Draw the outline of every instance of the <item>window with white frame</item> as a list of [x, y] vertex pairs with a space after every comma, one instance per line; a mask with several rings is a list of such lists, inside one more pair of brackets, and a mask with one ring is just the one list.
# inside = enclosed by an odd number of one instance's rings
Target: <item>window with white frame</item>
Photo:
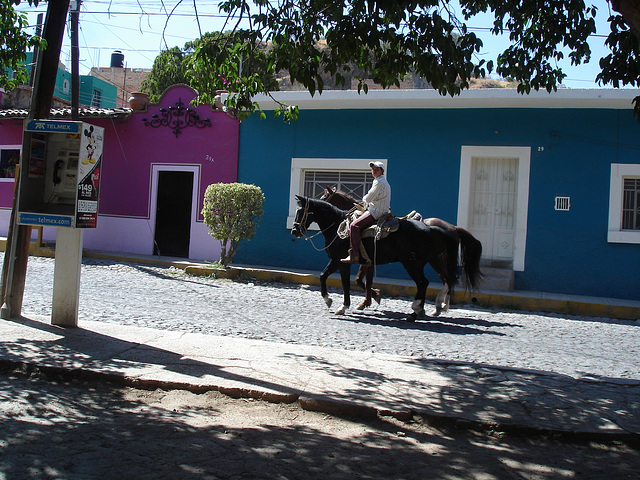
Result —
[[14, 146], [0, 146], [0, 180], [5, 179], [13, 180], [15, 176], [16, 165], [19, 164], [21, 147], [19, 144]]
[[365, 195], [371, 186], [373, 179], [369, 165], [370, 161], [382, 161], [385, 165], [385, 174], [387, 170], [387, 161], [383, 159], [337, 159], [315, 158], [292, 158], [290, 193], [289, 215], [287, 219], [287, 228], [292, 228], [297, 204], [295, 200], [295, 195], [318, 198], [323, 194], [326, 186], [335, 187], [359, 199]]
[[373, 178], [369, 171], [363, 172], [337, 172], [308, 170], [304, 172], [304, 196], [309, 197], [320, 198], [325, 191], [327, 186], [336, 188], [360, 200], [367, 193], [371, 186]]
[[609, 214], [608, 241], [612, 243], [640, 243], [640, 164], [612, 164], [611, 169]]

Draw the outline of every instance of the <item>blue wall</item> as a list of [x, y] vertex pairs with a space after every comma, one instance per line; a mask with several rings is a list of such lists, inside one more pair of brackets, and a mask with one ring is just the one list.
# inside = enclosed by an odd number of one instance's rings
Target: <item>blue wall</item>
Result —
[[[301, 110], [299, 121], [288, 124], [267, 114], [267, 121], [252, 117], [241, 124], [239, 159], [239, 181], [260, 186], [266, 197], [265, 212], [254, 239], [241, 245], [234, 261], [238, 263], [320, 270], [328, 263], [327, 257], [302, 239], [294, 242], [286, 225], [292, 157], [319, 158], [388, 158], [388, 180], [392, 186], [392, 210], [400, 216], [414, 209], [426, 216], [438, 217], [456, 223], [461, 146], [531, 146], [530, 188], [525, 270], [516, 274], [516, 289], [635, 299], [640, 299], [640, 245], [607, 243], [610, 171], [610, 163], [640, 163], [640, 125], [627, 110], [552, 109], [419, 109], [413, 110]], [[407, 278], [400, 266], [385, 266], [378, 270], [377, 275]], [[571, 196], [571, 211], [554, 211], [555, 196]], [[438, 280], [433, 272], [426, 271], [428, 278]], [[323, 243], [318, 236], [318, 248]]]

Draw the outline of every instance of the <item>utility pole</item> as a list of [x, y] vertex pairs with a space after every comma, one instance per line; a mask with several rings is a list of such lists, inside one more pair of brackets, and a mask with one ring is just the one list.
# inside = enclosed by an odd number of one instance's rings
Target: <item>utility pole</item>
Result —
[[71, 58], [72, 62], [71, 69], [72, 76], [71, 81], [71, 119], [75, 121], [79, 119], [79, 78], [79, 46], [78, 37], [79, 15], [81, 0], [72, 0], [71, 3], [70, 19], [71, 31]]
[[[39, 48], [35, 46], [34, 51], [32, 58], [32, 64], [30, 69], [29, 80], [29, 86], [33, 87], [35, 80], [35, 75], [37, 60], [39, 53]], [[40, 37], [42, 36], [43, 14], [39, 13], [37, 17], [36, 35]]]
[[[34, 119], [44, 119], [49, 117], [53, 96], [57, 71], [64, 32], [66, 16], [69, 6], [69, 0], [48, 1], [48, 5], [43, 34], [43, 38], [47, 41], [47, 49], [39, 52], [36, 66], [34, 87], [27, 122]], [[5, 262], [9, 262], [6, 281], [1, 282], [6, 286], [2, 303], [1, 314], [2, 318], [15, 318], [21, 315], [30, 243], [31, 227], [26, 225], [14, 225], [12, 236], [7, 239], [7, 244], [5, 252]], [[14, 221], [17, 222], [18, 215], [14, 214]], [[22, 151], [26, 151], [24, 143]], [[14, 201], [14, 211], [16, 206]]]
[[[52, 315], [52, 324], [62, 326], [73, 327], [77, 326], [81, 270], [83, 229], [62, 227], [56, 229], [56, 241], [53, 292]], [[78, 31], [80, 0], [71, 0], [70, 5], [71, 42], [72, 62], [72, 73], [71, 120], [76, 122], [79, 118], [79, 57]]]

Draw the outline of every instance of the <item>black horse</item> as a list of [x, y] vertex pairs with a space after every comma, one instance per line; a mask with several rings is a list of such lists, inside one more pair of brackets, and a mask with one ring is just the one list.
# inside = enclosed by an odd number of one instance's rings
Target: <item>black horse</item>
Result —
[[[458, 242], [461, 250], [460, 254], [461, 268], [464, 275], [466, 287], [473, 291], [478, 290], [482, 275], [480, 268], [480, 260], [482, 252], [482, 244], [467, 230], [438, 218], [428, 218], [422, 220], [426, 225], [439, 227]], [[323, 194], [320, 198], [343, 210], [350, 210], [359, 201], [352, 196], [327, 185]], [[367, 291], [367, 297], [369, 305], [371, 296], [380, 304], [380, 295], [378, 290], [371, 287], [367, 288], [362, 279], [372, 276], [371, 268], [365, 265], [361, 265], [356, 277], [356, 282], [359, 286]], [[443, 293], [436, 298], [436, 315], [440, 313], [440, 309], [447, 312], [450, 301], [450, 296], [453, 292], [453, 286], [443, 298], [443, 305], [439, 305], [438, 301]], [[441, 278], [444, 288], [445, 279]]]
[[[401, 220], [398, 230], [387, 237], [376, 241], [372, 238], [363, 238], [362, 242], [368, 255], [376, 265], [400, 262], [416, 284], [417, 290], [412, 307], [413, 312], [408, 316], [407, 321], [415, 321], [417, 317], [425, 315], [424, 308], [427, 287], [429, 283], [424, 274], [424, 267], [428, 262], [448, 285], [453, 286], [456, 280], [458, 243], [438, 227], [432, 227], [418, 221], [410, 220]], [[339, 261], [348, 255], [349, 239], [342, 239], [338, 234], [338, 228], [346, 216], [346, 212], [322, 200], [296, 196], [298, 205], [292, 230], [292, 235], [297, 238], [305, 236], [309, 226], [314, 222], [318, 224], [325, 241], [325, 251], [331, 260], [320, 276], [321, 294], [327, 305], [331, 306], [326, 284], [327, 278], [336, 271], [340, 269], [344, 298], [343, 305], [335, 314], [343, 314], [350, 305], [350, 264]]]

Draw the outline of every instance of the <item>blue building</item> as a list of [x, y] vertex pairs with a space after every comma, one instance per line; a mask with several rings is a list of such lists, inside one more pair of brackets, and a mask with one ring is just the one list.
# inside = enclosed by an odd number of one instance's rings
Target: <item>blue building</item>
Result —
[[[326, 184], [362, 194], [371, 180], [368, 162], [373, 159], [385, 162], [387, 177], [392, 186], [392, 211], [400, 217], [415, 209], [426, 217], [438, 217], [468, 229], [483, 242], [483, 264], [510, 271], [515, 289], [639, 300], [640, 292], [640, 123], [633, 117], [631, 100], [640, 93], [636, 90], [561, 90], [551, 95], [541, 91], [524, 97], [509, 89], [466, 90], [459, 98], [442, 97], [432, 90], [371, 91], [365, 96], [353, 91], [327, 91], [312, 98], [305, 92], [274, 92], [275, 99], [300, 106], [299, 121], [288, 124], [270, 115], [276, 104], [266, 97], [256, 99], [267, 114], [267, 121], [252, 117], [241, 124], [239, 156], [239, 182], [261, 186], [266, 198], [264, 213], [255, 238], [243, 244], [234, 258], [236, 263], [320, 270], [329, 262], [322, 249], [321, 235], [310, 241], [293, 241], [290, 232], [296, 205], [294, 195], [318, 196]], [[401, 265], [379, 266], [377, 276], [407, 278]], [[434, 273], [426, 271], [429, 279], [438, 280]]]
[[[88, 106], [98, 108], [116, 108], [117, 87], [99, 78], [87, 75], [79, 75], [80, 86], [79, 91], [79, 105]], [[54, 96], [64, 101], [71, 102], [71, 73], [61, 64], [59, 64], [56, 76], [54, 91]], [[27, 57], [24, 63], [28, 66], [33, 65], [33, 52], [27, 52]]]

